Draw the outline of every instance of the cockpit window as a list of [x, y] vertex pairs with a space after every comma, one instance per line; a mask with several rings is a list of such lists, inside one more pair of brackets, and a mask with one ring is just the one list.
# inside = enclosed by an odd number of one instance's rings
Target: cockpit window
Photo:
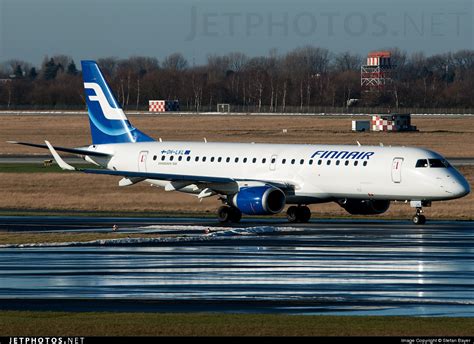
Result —
[[449, 162], [443, 159], [444, 160], [438, 159], [429, 159], [429, 162], [430, 168], [445, 168], [450, 167], [450, 166]]
[[416, 164], [416, 168], [428, 168], [426, 167], [435, 168], [446, 168], [451, 167], [451, 166], [447, 160], [443, 159], [419, 159]]
[[428, 167], [428, 163], [427, 159], [419, 159], [416, 164], [416, 168], [421, 168]]

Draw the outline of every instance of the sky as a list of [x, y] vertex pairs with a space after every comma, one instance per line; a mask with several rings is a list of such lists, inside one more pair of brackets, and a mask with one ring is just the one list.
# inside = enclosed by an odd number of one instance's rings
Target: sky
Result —
[[209, 54], [225, 54], [236, 51], [252, 56], [268, 55], [274, 49], [281, 54], [300, 46], [311, 45], [326, 48], [335, 53], [347, 51], [363, 55], [372, 50], [396, 47], [409, 53], [423, 52], [427, 55], [474, 48], [473, 33], [473, 0], [304, 0], [238, 0], [202, 1], [180, 0], [169, 1], [133, 0], [0, 0], [0, 62], [12, 59], [18, 59], [39, 65], [45, 56], [60, 54], [72, 56], [77, 62], [82, 59], [95, 59], [111, 56], [122, 58], [133, 56], [153, 56], [160, 60], [175, 52], [181, 52], [191, 64], [204, 64]]

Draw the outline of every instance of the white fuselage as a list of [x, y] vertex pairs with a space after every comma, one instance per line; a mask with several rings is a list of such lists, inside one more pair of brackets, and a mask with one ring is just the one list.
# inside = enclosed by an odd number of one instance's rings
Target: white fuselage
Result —
[[[451, 166], [416, 166], [420, 159], [444, 161], [443, 157], [434, 152], [420, 148], [336, 145], [257, 144], [241, 143], [166, 142], [143, 142], [90, 146], [89, 149], [112, 154], [114, 156], [106, 161], [94, 159], [111, 170], [118, 170], [185, 175], [219, 177], [231, 178], [237, 181], [239, 186], [261, 184], [266, 182], [291, 186], [291, 192], [287, 192], [287, 203], [308, 204], [342, 199], [419, 200], [444, 200], [462, 197], [469, 192], [469, 185], [461, 174]], [[206, 186], [193, 184], [171, 185], [169, 181], [147, 180], [152, 184], [164, 187], [168, 190], [175, 190], [192, 193], [200, 193]], [[239, 190], [223, 186], [220, 194], [233, 194]]]

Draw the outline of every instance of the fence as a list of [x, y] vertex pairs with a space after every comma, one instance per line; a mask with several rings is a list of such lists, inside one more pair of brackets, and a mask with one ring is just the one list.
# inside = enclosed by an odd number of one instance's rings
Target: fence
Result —
[[[401, 108], [397, 109], [393, 108], [377, 107], [345, 107], [305, 106], [301, 107], [295, 106], [278, 107], [246, 105], [234, 105], [230, 104], [230, 113], [266, 113], [305, 114], [385, 114], [396, 113], [419, 114], [474, 114], [474, 108]], [[76, 111], [83, 112], [88, 110], [83, 106], [66, 105], [46, 106], [42, 106], [20, 105], [7, 107], [6, 105], [0, 105], [0, 111], [8, 112], [23, 111]], [[192, 112], [196, 113], [211, 112], [216, 112], [216, 104], [203, 106], [199, 107], [198, 112], [195, 106], [180, 104], [180, 112]], [[148, 112], [148, 106], [144, 105], [137, 108], [131, 105], [123, 110], [131, 112], [139, 111]]]

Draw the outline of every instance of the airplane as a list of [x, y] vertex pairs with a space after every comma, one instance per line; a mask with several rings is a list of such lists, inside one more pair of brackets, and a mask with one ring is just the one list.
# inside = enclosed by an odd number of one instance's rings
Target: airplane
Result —
[[[449, 200], [464, 197], [470, 192], [470, 186], [464, 177], [442, 156], [434, 151], [413, 147], [396, 147], [349, 145], [263, 144], [251, 143], [175, 142], [158, 141], [132, 126], [110, 89], [96, 61], [81, 61], [83, 78], [92, 140], [92, 145], [77, 148], [57, 147], [45, 140], [45, 145], [14, 141], [8, 142], [18, 144], [49, 149], [58, 165], [64, 170], [93, 174], [120, 176], [119, 186], [123, 187], [145, 182], [162, 188], [166, 191], [177, 191], [194, 195], [198, 200], [216, 195], [222, 203], [217, 212], [217, 217], [220, 223], [238, 223], [243, 215], [274, 215], [282, 212], [288, 204], [286, 214], [289, 222], [307, 223], [311, 217], [311, 212], [307, 205], [329, 202], [336, 202], [349, 213], [355, 215], [377, 215], [387, 211], [392, 201], [404, 201], [417, 210], [411, 221], [419, 226], [427, 221], [422, 208], [431, 206], [432, 201]], [[99, 168], [76, 168], [64, 161], [57, 151], [79, 155], [87, 161]]]

